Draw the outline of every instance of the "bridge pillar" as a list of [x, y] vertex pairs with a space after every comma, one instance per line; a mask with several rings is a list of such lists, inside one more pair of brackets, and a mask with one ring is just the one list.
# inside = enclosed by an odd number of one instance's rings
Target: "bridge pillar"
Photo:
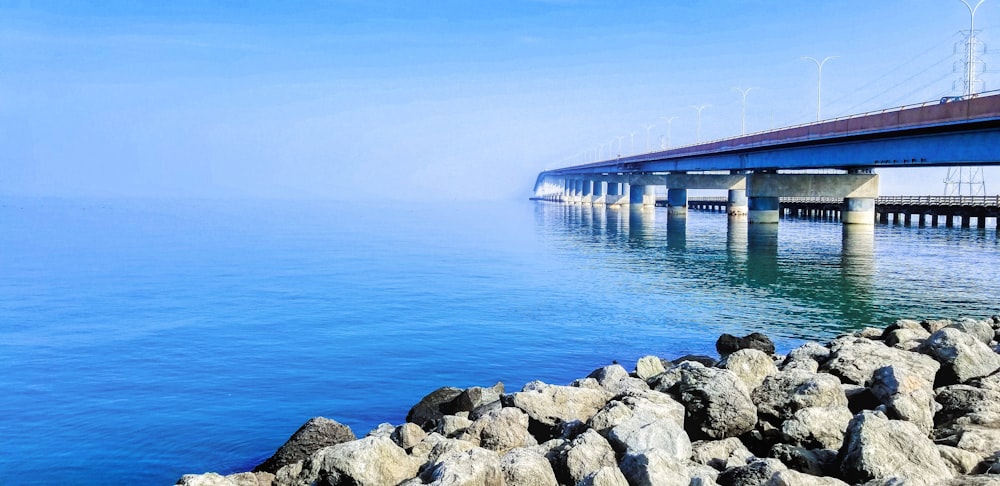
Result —
[[592, 204], [593, 200], [592, 194], [593, 192], [593, 181], [589, 179], [583, 179], [581, 182], [582, 186], [581, 197], [581, 202], [584, 204]]
[[748, 202], [745, 189], [728, 189], [727, 206], [727, 212], [729, 216], [746, 216], [748, 213]]
[[655, 187], [651, 185], [634, 185], [630, 185], [629, 202], [632, 205], [655, 206]]
[[780, 197], [758, 197], [748, 197], [748, 223], [759, 223], [770, 224], [778, 223], [779, 219]]
[[617, 205], [621, 203], [622, 195], [622, 182], [608, 181], [607, 186], [606, 205]]
[[845, 224], [856, 224], [875, 225], [875, 198], [844, 198], [841, 221]]
[[673, 188], [668, 188], [667, 193], [667, 198], [668, 214], [681, 215], [687, 215], [687, 189]]
[[597, 205], [604, 205], [607, 200], [606, 195], [605, 182], [600, 180], [593, 180], [593, 199], [592, 204]]

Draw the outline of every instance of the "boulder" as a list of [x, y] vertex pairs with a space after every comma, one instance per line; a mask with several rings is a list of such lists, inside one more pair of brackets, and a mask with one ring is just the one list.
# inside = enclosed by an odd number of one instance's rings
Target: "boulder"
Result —
[[703, 366], [712, 367], [717, 364], [717, 360], [713, 357], [704, 355], [688, 354], [673, 360], [668, 363], [664, 363], [665, 368], [675, 365], [678, 365], [685, 362], [697, 363]]
[[600, 469], [590, 474], [575, 485], [578, 486], [629, 486], [627, 480], [621, 471], [617, 466], [612, 467], [608, 466]]
[[831, 353], [830, 349], [815, 342], [808, 342], [790, 351], [783, 361], [783, 366], [786, 366], [795, 361], [806, 360], [813, 361], [819, 364], [823, 363], [829, 358]]
[[661, 359], [655, 356], [645, 356], [637, 361], [635, 373], [638, 378], [645, 380], [653, 377], [665, 371], [665, 368], [662, 363]]
[[974, 336], [952, 327], [947, 327], [934, 333], [920, 346], [919, 351], [932, 357], [941, 363], [941, 370], [937, 375], [936, 386], [941, 386], [965, 382], [971, 379], [987, 376], [1000, 369], [1000, 356], [988, 346], [980, 341]]
[[323, 417], [314, 417], [301, 426], [271, 457], [255, 467], [253, 471], [265, 471], [273, 474], [286, 465], [304, 460], [317, 451], [325, 447], [356, 440], [355, 436], [349, 426], [337, 422]]
[[[421, 474], [421, 478], [425, 484], [440, 486], [504, 486], [504, 477], [499, 457], [496, 453], [480, 448], [474, 448], [467, 451], [454, 451], [441, 456], [436, 463]], [[396, 483], [382, 483], [387, 485]]]
[[421, 399], [418, 403], [411, 408], [406, 418], [406, 422], [414, 423], [426, 430], [432, 430], [436, 425], [436, 421], [446, 415], [442, 410], [442, 406], [450, 403], [462, 393], [462, 389], [451, 387], [442, 387], [435, 390]]
[[681, 400], [685, 407], [685, 426], [690, 435], [697, 438], [719, 439], [738, 436], [752, 429], [757, 421], [757, 411], [747, 388], [737, 375], [729, 370], [714, 368], [689, 368], [682, 373], [682, 379], [678, 388]]
[[570, 447], [566, 454], [565, 465], [572, 482], [576, 484], [589, 475], [605, 467], [618, 467], [615, 452], [608, 441], [602, 436], [592, 429], [589, 429], [572, 440]]
[[779, 460], [789, 468], [804, 473], [816, 476], [822, 476], [827, 475], [836, 467], [837, 451], [829, 449], [808, 449], [787, 444], [776, 444], [770, 451], [769, 456]]
[[364, 437], [371, 437], [375, 436], [382, 437], [391, 437], [392, 433], [394, 432], [395, 428], [392, 424], [385, 422], [381, 423], [367, 433]]
[[731, 371], [741, 380], [749, 391], [751, 391], [759, 386], [763, 381], [765, 377], [772, 375], [779, 371], [770, 356], [763, 352], [755, 349], [742, 349], [728, 355], [718, 363], [718, 367]]
[[831, 358], [820, 367], [821, 371], [826, 371], [838, 377], [844, 382], [863, 386], [869, 382], [875, 370], [890, 365], [906, 369], [932, 383], [940, 365], [933, 359], [923, 355], [889, 347], [881, 342], [847, 336], [833, 340], [831, 344]]
[[650, 449], [644, 451], [626, 454], [623, 458], [619, 467], [630, 485], [637, 486], [688, 486], [691, 481], [688, 468], [682, 460], [676, 459], [673, 455], [658, 449]]
[[820, 448], [837, 450], [841, 447], [846, 429], [854, 414], [845, 406], [829, 406], [827, 407], [809, 407], [796, 410], [792, 416], [781, 425], [781, 429], [784, 440], [792, 445], [808, 448]]
[[971, 474], [975, 473], [977, 467], [983, 459], [981, 455], [954, 447], [938, 444], [936, 446], [940, 455], [952, 473], [956, 476]]
[[934, 429], [934, 439], [938, 444], [951, 446], [971, 452], [984, 455], [993, 453], [998, 451], [1000, 442], [1000, 429], [990, 426], [985, 426], [973, 424], [962, 424]]
[[766, 484], [768, 486], [848, 486], [848, 484], [834, 477], [821, 477], [800, 472], [789, 469], [787, 470], [779, 470], [774, 473]]
[[948, 319], [933, 319], [931, 320], [927, 320], [921, 321], [921, 326], [929, 332], [933, 334], [939, 330], [949, 326], [952, 324], [952, 321]]
[[274, 475], [267, 472], [261, 471], [259, 472], [247, 472], [234, 474], [223, 476], [216, 473], [208, 473], [197, 475], [183, 475], [176, 484], [178, 486], [270, 486], [274, 479]]
[[472, 412], [478, 408], [497, 401], [504, 392], [504, 383], [498, 382], [492, 387], [470, 387], [463, 390], [452, 400], [445, 404], [442, 404], [440, 408], [445, 415], [454, 415], [460, 412]]
[[642, 399], [635, 399], [628, 402], [631, 413], [621, 415], [625, 418], [613, 426], [607, 433], [607, 437], [612, 446], [620, 453], [637, 453], [652, 449], [658, 449], [679, 461], [687, 460], [691, 454], [691, 442], [683, 427], [683, 422], [679, 422], [676, 417], [676, 407], [668, 405], [655, 403]]
[[508, 452], [500, 459], [500, 465], [503, 477], [503, 485], [508, 486], [558, 486], [557, 482], [550, 462], [540, 453], [524, 448], [518, 448]]
[[565, 422], [586, 422], [607, 403], [611, 396], [605, 391], [565, 386], [551, 385], [537, 381], [527, 384], [521, 391], [510, 396], [510, 404], [526, 412], [532, 423], [532, 432], [540, 442], [546, 440], [558, 434]]
[[416, 476], [419, 464], [407, 455], [405, 451], [387, 437], [367, 437], [361, 439], [324, 448], [312, 455], [304, 464], [300, 479], [307, 484], [318, 482], [322, 484], [353, 484], [359, 486], [375, 486], [389, 484], [396, 484]]
[[720, 356], [725, 356], [742, 349], [755, 349], [763, 352], [769, 355], [774, 355], [775, 351], [774, 343], [765, 335], [757, 332], [755, 332], [743, 337], [739, 337], [729, 334], [722, 334], [716, 343], [716, 349]]
[[975, 337], [984, 344], [988, 344], [994, 339], [995, 331], [991, 324], [992, 321], [985, 320], [981, 321], [969, 318], [963, 318], [946, 327], [957, 329]]
[[720, 440], [697, 441], [692, 444], [692, 454], [691, 459], [696, 463], [709, 466], [719, 471], [734, 467], [745, 465], [753, 455], [738, 438], [728, 438]]
[[444, 437], [436, 433], [432, 433], [428, 435], [428, 439], [420, 444], [432, 444], [425, 456], [422, 452], [418, 457], [417, 450], [418, 446], [414, 448], [411, 455], [415, 458], [420, 458], [423, 465], [432, 465], [438, 462], [441, 457], [457, 452], [466, 452], [478, 448], [475, 443], [465, 440], [449, 438]]
[[770, 421], [777, 426], [794, 415], [797, 410], [812, 407], [846, 407], [848, 403], [846, 395], [841, 386], [841, 381], [831, 374], [823, 373], [814, 373], [798, 370], [788, 370], [769, 376], [752, 394], [753, 401], [757, 404], [757, 410], [761, 419]]
[[884, 339], [887, 345], [906, 350], [911, 351], [917, 347], [931, 335], [921, 327], [916, 329], [897, 329], [887, 334]]
[[411, 423], [406, 423], [395, 428], [390, 437], [395, 443], [404, 449], [409, 450], [427, 437], [427, 433], [421, 428], [415, 424]]
[[471, 424], [461, 438], [477, 444], [481, 447], [502, 454], [514, 448], [532, 445], [537, 443], [528, 431], [529, 420], [527, 414], [517, 408], [507, 407], [492, 411], [481, 417]]
[[446, 437], [456, 438], [466, 432], [473, 422], [467, 418], [466, 414], [460, 412], [460, 415], [446, 415], [439, 418], [434, 421], [438, 425], [432, 430]]
[[918, 426], [925, 434], [929, 434], [934, 425], [934, 415], [939, 407], [934, 400], [934, 392], [932, 388], [932, 383], [906, 369], [893, 366], [887, 366], [877, 369], [874, 373], [869, 387], [873, 395], [881, 404], [885, 405], [887, 414], [890, 418], [908, 421]]
[[899, 420], [890, 420], [883, 414], [876, 412], [861, 412], [850, 422], [841, 452], [842, 459], [841, 468], [843, 478], [853, 483], [858, 483], [895, 477], [908, 481], [908, 484], [936, 484], [952, 478], [952, 474], [932, 441], [913, 423]]
[[684, 424], [685, 410], [683, 405], [669, 397], [668, 395], [653, 391], [649, 391], [643, 396], [623, 396], [609, 402], [590, 419], [588, 425], [603, 436], [607, 437], [612, 429], [632, 418], [637, 409], [642, 409], [642, 414], [647, 417], [654, 416], [659, 419], [668, 420], [680, 426]]
[[743, 466], [730, 468], [724, 471], [718, 476], [717, 481], [720, 486], [762, 486], [767, 485], [773, 476], [780, 471], [788, 470], [780, 461], [773, 459], [758, 459]]

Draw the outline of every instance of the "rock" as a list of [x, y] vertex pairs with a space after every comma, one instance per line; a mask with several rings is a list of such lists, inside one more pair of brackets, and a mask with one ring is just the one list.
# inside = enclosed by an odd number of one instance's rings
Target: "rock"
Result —
[[573, 483], [578, 483], [586, 477], [604, 467], [617, 467], [617, 459], [615, 453], [610, 444], [605, 438], [592, 429], [589, 429], [573, 440], [567, 453], [565, 464]]
[[688, 486], [691, 482], [688, 469], [684, 463], [665, 451], [657, 449], [652, 449], [639, 452], [626, 454], [623, 458], [619, 467], [631, 486]]
[[777, 426], [794, 415], [797, 410], [812, 407], [846, 407], [848, 403], [840, 382], [835, 376], [825, 373], [813, 373], [797, 370], [781, 371], [781, 372], [767, 377], [762, 384], [751, 395], [757, 406], [757, 410], [761, 419], [770, 421]]
[[849, 425], [841, 453], [842, 458], [841, 469], [844, 480], [854, 483], [897, 477], [916, 484], [936, 484], [951, 478], [952, 474], [938, 452], [933, 442], [915, 425], [909, 422], [897, 420], [890, 420], [881, 413], [873, 412], [864, 412], [854, 417]]
[[607, 392], [597, 390], [564, 386], [550, 385], [540, 382], [533, 382], [526, 385], [522, 391], [511, 395], [511, 404], [527, 413], [533, 423], [532, 432], [540, 442], [556, 436], [564, 422], [586, 422], [599, 410], [604, 406], [611, 397]]
[[876, 399], [885, 406], [889, 418], [903, 420], [911, 422], [918, 426], [925, 434], [929, 434], [934, 425], [934, 415], [939, 407], [934, 400], [934, 392], [932, 388], [932, 383], [906, 369], [890, 366], [877, 369], [874, 373], [869, 388]]
[[755, 332], [741, 338], [728, 334], [722, 334], [716, 344], [716, 349], [720, 356], [725, 356], [741, 349], [755, 349], [772, 356], [775, 352], [775, 347], [772, 341], [766, 335]]
[[223, 476], [216, 473], [207, 473], [199, 475], [185, 475], [175, 484], [178, 486], [270, 486], [274, 479], [274, 475], [270, 473], [261, 471], [253, 473], [249, 472], [233, 474], [227, 476]]
[[936, 446], [939, 453], [951, 472], [956, 476], [971, 474], [975, 472], [976, 468], [982, 460], [981, 455], [953, 447], [940, 444]]
[[1000, 486], [1000, 476], [992, 475], [987, 476], [964, 476], [953, 479], [943, 483], [943, 486]]
[[830, 349], [814, 342], [809, 342], [790, 351], [782, 364], [787, 365], [791, 362], [799, 360], [810, 360], [819, 363], [823, 363], [828, 360], [831, 354]]
[[646, 356], [639, 359], [636, 365], [636, 376], [641, 379], [645, 380], [664, 372], [665, 368], [659, 358], [655, 356]]
[[780, 427], [785, 441], [792, 445], [808, 448], [820, 448], [837, 450], [841, 447], [846, 429], [854, 414], [845, 406], [831, 406], [827, 407], [809, 407], [800, 409], [794, 412], [793, 416], [784, 422]]
[[500, 459], [500, 465], [503, 476], [503, 485], [508, 486], [558, 486], [557, 482], [550, 462], [542, 455], [537, 452], [521, 448], [509, 451]]
[[957, 329], [975, 337], [981, 342], [988, 345], [994, 338], [995, 331], [991, 324], [991, 321], [978, 321], [974, 319], [967, 318], [963, 318], [946, 327]]
[[923, 355], [889, 347], [880, 342], [850, 337], [842, 337], [834, 340], [831, 344], [831, 358], [820, 367], [821, 371], [826, 371], [838, 377], [844, 382], [863, 386], [869, 382], [875, 370], [890, 365], [906, 369], [932, 383], [940, 366], [935, 360]]
[[853, 333], [854, 336], [871, 340], [878, 340], [882, 339], [883, 330], [878, 328], [872, 327], [866, 327]]
[[616, 382], [622, 381], [630, 377], [630, 376], [623, 366], [619, 364], [613, 364], [599, 368], [590, 373], [586, 378], [594, 378], [601, 386], [610, 391], [615, 387]]
[[492, 387], [471, 387], [464, 390], [460, 393], [452, 400], [445, 404], [442, 404], [440, 408], [445, 415], [454, 415], [460, 412], [472, 412], [478, 408], [497, 401], [504, 392], [504, 383], [498, 382]]
[[719, 439], [738, 436], [752, 429], [757, 421], [757, 410], [744, 383], [732, 371], [715, 368], [689, 368], [682, 373], [682, 378], [678, 390], [686, 411], [685, 424], [688, 433], [695, 438]]
[[821, 477], [803, 473], [790, 469], [775, 472], [766, 484], [768, 486], [848, 486], [848, 484], [838, 479], [831, 477]]
[[618, 467], [604, 467], [588, 475], [581, 481], [576, 484], [576, 486], [629, 486], [626, 478]]
[[394, 430], [390, 437], [395, 443], [404, 449], [408, 450], [425, 439], [427, 434], [424, 430], [415, 424], [411, 423], [406, 423], [394, 429]]
[[897, 329], [887, 334], [884, 339], [887, 345], [910, 351], [914, 349], [931, 335], [931, 334], [922, 328], [914, 329]]
[[367, 437], [362, 439], [323, 448], [311, 456], [304, 464], [301, 478], [306, 485], [317, 481], [323, 484], [353, 484], [359, 486], [374, 486], [399, 483], [416, 476], [419, 464], [408, 456], [405, 451], [387, 437]]
[[772, 359], [764, 352], [754, 349], [741, 349], [729, 355], [719, 362], [718, 367], [731, 371], [737, 375], [749, 391], [751, 391], [759, 386], [763, 381], [765, 377], [775, 374], [778, 370]]
[[637, 453], [652, 449], [658, 449], [678, 461], [687, 460], [691, 454], [691, 442], [683, 427], [683, 421], [677, 421], [675, 406], [650, 402], [644, 399], [632, 399], [627, 402], [631, 413], [622, 417], [626, 417], [607, 431], [607, 437], [612, 446], [621, 453]]
[[720, 440], [698, 441], [693, 443], [691, 459], [696, 463], [709, 466], [719, 471], [732, 467], [738, 467], [746, 464], [748, 459], [754, 456], [738, 438], [728, 438]]
[[588, 425], [603, 436], [607, 437], [612, 429], [632, 418], [637, 409], [641, 409], [645, 419], [652, 421], [651, 417], [670, 421], [680, 426], [684, 423], [685, 409], [683, 405], [672, 399], [668, 395], [651, 391], [644, 396], [624, 396], [611, 401], [593, 416]]
[[462, 438], [478, 444], [483, 448], [503, 454], [513, 448], [532, 445], [537, 443], [528, 431], [529, 420], [527, 415], [522, 410], [511, 407], [506, 407], [489, 413], [478, 419], [469, 426]]
[[265, 471], [273, 474], [286, 465], [307, 459], [311, 455], [322, 448], [355, 440], [356, 438], [349, 426], [337, 422], [323, 417], [314, 417], [301, 426], [271, 457], [255, 467], [253, 471]]
[[436, 425], [436, 421], [446, 415], [441, 409], [442, 405], [447, 405], [460, 395], [464, 390], [452, 387], [442, 387], [435, 390], [421, 399], [418, 403], [411, 408], [406, 418], [406, 422], [414, 423], [426, 430], [432, 430]]
[[804, 473], [816, 476], [825, 476], [836, 466], [837, 451], [829, 449], [808, 449], [787, 444], [776, 444], [771, 450], [769, 456], [779, 460], [789, 468]]
[[775, 459], [758, 459], [748, 464], [743, 466], [728, 469], [720, 474], [717, 481], [720, 486], [761, 486], [766, 485], [777, 472], [788, 470], [781, 462]]
[[852, 413], [857, 414], [864, 410], [873, 410], [882, 405], [874, 395], [869, 388], [863, 386], [851, 384], [843, 384], [842, 387], [848, 400], [848, 406]]
[[[432, 433], [427, 437], [429, 438], [420, 444], [428, 443], [433, 445], [425, 458], [423, 454], [419, 456], [423, 465], [432, 465], [438, 462], [441, 457], [457, 452], [466, 452], [478, 448], [476, 444], [466, 440], [447, 438], [436, 433]], [[414, 447], [413, 457], [417, 457], [416, 451], [417, 447]]]
[[667, 394], [675, 393], [682, 376], [684, 370], [695, 368], [705, 368], [705, 366], [697, 362], [686, 361], [673, 366], [661, 373], [647, 380], [647, 382], [652, 390]]
[[918, 350], [929, 355], [941, 363], [941, 370], [937, 375], [936, 386], [941, 386], [958, 383], [962, 383], [971, 379], [987, 376], [1000, 369], [1000, 356], [987, 346], [973, 336], [953, 327], [948, 327], [933, 333]]
[[461, 415], [446, 415], [434, 421], [438, 424], [434, 429], [434, 431], [446, 437], [457, 437], [466, 432], [473, 422], [466, 417]]
[[[504, 477], [501, 466], [500, 459], [496, 453], [480, 448], [476, 448], [466, 451], [454, 451], [441, 456], [436, 463], [421, 474], [421, 478], [426, 484], [444, 486], [504, 486]], [[397, 483], [382, 483], [388, 485]]]
[[278, 470], [274, 475], [272, 486], [283, 486], [298, 485], [298, 479], [302, 471], [304, 465], [304, 461], [297, 462], [287, 465]]
[[709, 356], [703, 355], [688, 354], [678, 358], [670, 362], [673, 365], [678, 365], [685, 362], [691, 362], [699, 364], [706, 367], [712, 367], [717, 364], [717, 360], [714, 358]]
[[960, 449], [980, 454], [990, 454], [996, 452], [1000, 443], [1000, 429], [972, 424], [964, 424], [934, 430], [935, 441], [939, 444], [953, 446]]
[[951, 325], [953, 321], [946, 319], [938, 319], [934, 320], [927, 320], [921, 321], [921, 326], [930, 333], [932, 334], [942, 329]]
[[988, 376], [971, 380], [970, 379], [969, 385], [987, 390], [1000, 392], [1000, 372], [996, 372]]

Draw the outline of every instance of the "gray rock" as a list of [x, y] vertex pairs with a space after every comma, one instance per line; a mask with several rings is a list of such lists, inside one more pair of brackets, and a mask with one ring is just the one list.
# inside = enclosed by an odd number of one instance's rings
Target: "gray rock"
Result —
[[314, 417], [301, 426], [272, 456], [254, 468], [254, 471], [265, 471], [273, 474], [283, 466], [304, 460], [317, 451], [325, 447], [355, 440], [356, 438], [349, 426], [337, 422], [323, 417]]
[[826, 373], [811, 373], [799, 370], [788, 370], [769, 376], [751, 395], [761, 419], [768, 420], [778, 427], [798, 410], [811, 407], [846, 407], [848, 403], [846, 396], [837, 377]]
[[434, 431], [446, 437], [457, 437], [466, 432], [473, 422], [463, 415], [446, 415], [434, 421], [438, 424], [434, 429]]
[[690, 435], [697, 438], [719, 439], [738, 436], [753, 429], [757, 421], [756, 407], [751, 400], [749, 391], [736, 374], [728, 370], [713, 368], [691, 368], [682, 372], [682, 378], [678, 390], [686, 411], [685, 426]]
[[655, 356], [645, 356], [637, 361], [635, 374], [639, 378], [645, 380], [653, 377], [665, 371], [665, 368], [662, 363], [661, 359]]
[[841, 447], [846, 429], [853, 416], [850, 410], [845, 406], [830, 406], [828, 407], [809, 407], [796, 410], [791, 418], [782, 423], [781, 428], [783, 437], [789, 444], [809, 448], [839, 449]]
[[394, 429], [390, 437], [398, 445], [404, 449], [409, 450], [427, 437], [427, 433], [421, 428], [415, 424], [411, 423], [406, 423]]
[[324, 448], [312, 455], [304, 464], [300, 478], [304, 483], [323, 482], [327, 484], [353, 484], [359, 486], [374, 486], [399, 483], [416, 476], [419, 464], [407, 455], [405, 451], [387, 437], [367, 437], [361, 439]]
[[978, 321], [974, 319], [966, 318], [962, 318], [947, 327], [960, 330], [975, 337], [984, 344], [988, 344], [994, 339], [995, 331], [991, 324], [992, 321]]
[[808, 342], [790, 351], [784, 361], [785, 366], [792, 361], [809, 359], [818, 363], [822, 363], [829, 359], [831, 353], [830, 349], [815, 342]]
[[673, 455], [658, 449], [652, 449], [639, 452], [626, 454], [623, 458], [619, 467], [631, 486], [688, 486], [691, 482], [688, 469], [683, 461], [676, 459]]
[[925, 434], [929, 434], [934, 425], [934, 415], [939, 407], [935, 401], [932, 383], [906, 369], [893, 366], [889, 366], [877, 369], [874, 373], [869, 388], [876, 399], [886, 406], [887, 413], [890, 418], [908, 421], [918, 426]]
[[513, 448], [533, 445], [537, 443], [528, 431], [529, 420], [527, 414], [518, 408], [506, 407], [489, 413], [478, 419], [469, 426], [462, 438], [477, 444], [483, 448], [503, 454]]
[[607, 433], [607, 437], [612, 446], [621, 453], [637, 453], [652, 449], [658, 449], [679, 461], [687, 460], [691, 454], [691, 442], [681, 423], [677, 421], [675, 406], [655, 403], [642, 399], [634, 399], [628, 402], [631, 413], [611, 428]]
[[732, 467], [744, 466], [753, 455], [738, 438], [728, 438], [720, 440], [697, 441], [692, 444], [692, 454], [691, 459], [696, 463], [709, 466], [719, 471]]
[[930, 336], [930, 333], [922, 328], [914, 329], [897, 329], [887, 334], [884, 339], [887, 345], [910, 351], [920, 344]]
[[680, 357], [669, 362], [669, 365], [664, 363], [665, 369], [672, 365], [678, 365], [685, 362], [696, 363], [706, 367], [712, 367], [717, 364], [717, 360], [714, 358], [709, 356], [703, 355], [688, 354]]
[[600, 469], [588, 475], [581, 481], [576, 484], [576, 486], [629, 486], [627, 480], [621, 471], [617, 466], [612, 467], [608, 466]]
[[566, 452], [566, 468], [573, 483], [578, 483], [586, 477], [604, 467], [617, 467], [617, 460], [615, 452], [608, 441], [602, 436], [592, 429], [589, 429], [571, 441], [570, 449]]
[[738, 337], [728, 334], [722, 334], [716, 343], [716, 349], [720, 356], [725, 356], [741, 349], [753, 349], [760, 350], [772, 356], [775, 352], [775, 348], [774, 344], [766, 335], [756, 332], [743, 337]]
[[731, 371], [737, 375], [749, 391], [751, 391], [759, 386], [766, 377], [777, 373], [778, 369], [769, 355], [761, 351], [754, 349], [743, 349], [730, 354], [718, 363], [718, 367]]
[[498, 382], [492, 387], [470, 387], [465, 389], [452, 400], [445, 404], [440, 405], [441, 411], [446, 415], [454, 415], [460, 412], [472, 412], [478, 408], [491, 403], [498, 401], [504, 392], [504, 383]]
[[878, 328], [872, 327], [866, 327], [851, 334], [856, 337], [863, 338], [871, 340], [881, 340], [882, 338], [883, 330]]
[[830, 477], [821, 477], [803, 473], [793, 470], [783, 470], [775, 472], [765, 486], [848, 486], [848, 484], [836, 478]]
[[451, 387], [442, 387], [435, 390], [421, 399], [418, 403], [411, 408], [406, 418], [406, 422], [414, 423], [426, 430], [430, 430], [434, 428], [437, 420], [443, 417], [446, 413], [442, 411], [442, 406], [450, 403], [462, 393], [462, 389]]
[[551, 385], [540, 382], [533, 382], [526, 385], [522, 391], [514, 394], [510, 397], [512, 405], [526, 412], [530, 419], [540, 425], [543, 430], [536, 436], [540, 441], [548, 439], [556, 435], [563, 423], [575, 421], [585, 423], [599, 410], [604, 406], [611, 397], [607, 392], [585, 388]]
[[980, 454], [990, 454], [996, 452], [1000, 443], [1000, 429], [994, 427], [971, 424], [963, 424], [935, 429], [934, 434], [935, 441], [939, 444], [953, 446], [960, 449]]
[[597, 369], [590, 373], [587, 377], [596, 379], [599, 384], [606, 389], [610, 390], [615, 387], [616, 382], [622, 381], [630, 377], [630, 376], [625, 368], [619, 364], [612, 364]]
[[932, 320], [925, 320], [921, 322], [922, 327], [932, 334], [942, 329], [951, 325], [952, 321], [948, 319], [934, 319]]
[[834, 340], [831, 344], [832, 354], [830, 359], [820, 367], [821, 371], [826, 371], [838, 377], [844, 382], [859, 385], [866, 385], [870, 380], [875, 370], [890, 365], [906, 369], [922, 377], [932, 383], [940, 365], [933, 359], [923, 355], [889, 347], [882, 342], [850, 337], [842, 337]]
[[381, 423], [367, 433], [364, 437], [391, 437], [392, 433], [395, 431], [395, 427], [389, 423], [385, 422]]
[[948, 327], [933, 333], [918, 350], [929, 355], [941, 363], [941, 371], [937, 374], [936, 386], [940, 386], [958, 383], [962, 383], [971, 379], [987, 376], [1000, 369], [1000, 356], [986, 345], [971, 335], [954, 328]]
[[270, 486], [274, 479], [274, 475], [267, 472], [262, 471], [258, 472], [247, 472], [234, 474], [223, 476], [216, 473], [207, 473], [199, 475], [185, 475], [175, 484], [178, 486]]
[[941, 484], [944, 486], [1000, 486], [1000, 476], [994, 475], [961, 476]]
[[952, 473], [956, 476], [960, 476], [969, 474], [973, 474], [983, 458], [981, 455], [954, 447], [938, 444], [936, 446], [940, 455]]
[[776, 473], [787, 470], [787, 468], [779, 461], [775, 459], [758, 459], [748, 464], [743, 466], [728, 469], [720, 474], [717, 481], [720, 486], [762, 486], [767, 484]]
[[588, 425], [603, 436], [607, 437], [613, 428], [632, 418], [638, 408], [643, 408], [643, 415], [654, 415], [660, 419], [668, 420], [680, 426], [684, 424], [685, 410], [684, 406], [667, 395], [658, 392], [650, 391], [641, 396], [624, 396], [609, 402], [591, 418]]
[[550, 462], [542, 455], [537, 452], [523, 448], [508, 451], [500, 460], [500, 465], [503, 476], [503, 485], [508, 486], [557, 486], [557, 482]]
[[787, 444], [777, 444], [771, 448], [769, 456], [779, 460], [789, 468], [804, 473], [816, 476], [822, 476], [827, 475], [836, 467], [837, 451], [829, 449], [808, 449]]
[[882, 414], [875, 412], [864, 412], [854, 417], [849, 425], [842, 451], [841, 471], [845, 480], [855, 483], [897, 477], [916, 484], [936, 484], [952, 478], [952, 474], [938, 452], [933, 442], [915, 425], [909, 422], [897, 420], [890, 420]]
[[[432, 433], [427, 437], [429, 438], [420, 444], [432, 444], [430, 451], [426, 453], [426, 458], [422, 453], [419, 457], [421, 460], [422, 464], [432, 465], [438, 462], [440, 458], [453, 453], [460, 452], [467, 452], [479, 447], [474, 443], [466, 440], [447, 438], [436, 433]], [[417, 459], [416, 448], [415, 446], [412, 456]]]
[[[436, 463], [421, 474], [421, 479], [427, 484], [439, 486], [504, 486], [504, 477], [499, 456], [495, 453], [482, 448], [475, 448], [467, 451], [454, 451], [441, 456]], [[388, 485], [397, 483], [382, 483]]]

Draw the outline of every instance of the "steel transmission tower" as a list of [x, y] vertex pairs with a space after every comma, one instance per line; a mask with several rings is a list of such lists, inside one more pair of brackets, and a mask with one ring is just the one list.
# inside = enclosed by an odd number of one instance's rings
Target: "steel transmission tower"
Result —
[[[969, 97], [975, 94], [981, 81], [977, 79], [977, 74], [982, 71], [981, 64], [977, 57], [982, 48], [978, 41], [974, 23], [975, 13], [986, 0], [980, 0], [974, 7], [965, 0], [959, 0], [968, 8], [970, 15], [970, 28], [965, 34], [964, 44], [965, 48], [964, 61], [958, 64], [962, 66], [962, 83], [965, 97]], [[985, 183], [981, 167], [954, 167], [949, 168], [944, 182], [945, 186], [944, 194], [948, 196], [957, 195], [986, 195]]]

